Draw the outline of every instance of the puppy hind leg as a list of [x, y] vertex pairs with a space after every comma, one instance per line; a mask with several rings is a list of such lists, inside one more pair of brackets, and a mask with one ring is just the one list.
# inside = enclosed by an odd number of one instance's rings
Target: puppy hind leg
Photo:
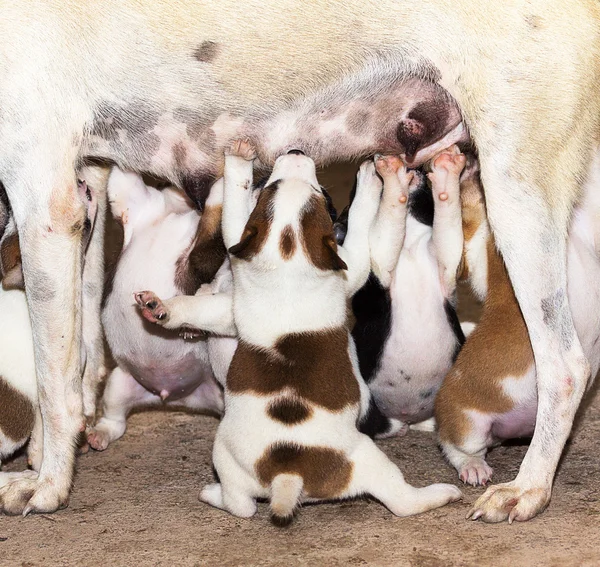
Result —
[[456, 486], [446, 484], [435, 484], [421, 488], [416, 488], [406, 483], [400, 470], [366, 435], [363, 440], [353, 453], [351, 458], [354, 464], [353, 477], [348, 492], [348, 496], [363, 494], [370, 494], [381, 502], [396, 516], [410, 516], [428, 511], [458, 500], [463, 497], [460, 491]]
[[87, 439], [89, 444], [94, 450], [102, 451], [106, 449], [109, 444], [123, 436], [126, 429], [126, 418], [133, 407], [143, 405], [156, 405], [161, 403], [161, 399], [147, 390], [136, 381], [134, 377], [117, 366], [111, 373], [107, 381], [103, 397], [103, 415], [96, 425], [87, 430]]
[[407, 207], [410, 185], [414, 177], [414, 172], [408, 171], [400, 158], [395, 156], [375, 156], [375, 164], [376, 170], [383, 180], [383, 190], [377, 214], [369, 235], [371, 259], [371, 267], [374, 273], [385, 288], [389, 288], [399, 257], [404, 242]]
[[338, 247], [339, 256], [347, 263], [347, 290], [350, 297], [366, 283], [369, 276], [371, 265], [369, 238], [370, 232], [377, 213], [382, 191], [382, 183], [376, 173], [374, 163], [370, 160], [365, 162], [360, 166], [357, 176], [357, 184], [356, 193], [348, 214], [348, 227], [343, 246]]
[[456, 288], [457, 275], [463, 251], [463, 235], [459, 178], [466, 162], [465, 156], [459, 151], [456, 145], [438, 154], [431, 162], [431, 172], [427, 174], [431, 183], [434, 200], [434, 216], [432, 238], [432, 243], [439, 268], [444, 296], [449, 299], [453, 299]]
[[255, 157], [254, 148], [246, 141], [238, 140], [233, 142], [225, 156], [223, 209], [222, 226], [223, 238], [227, 249], [238, 243], [241, 239], [243, 231], [250, 214], [249, 208], [250, 190], [253, 178], [253, 161]]

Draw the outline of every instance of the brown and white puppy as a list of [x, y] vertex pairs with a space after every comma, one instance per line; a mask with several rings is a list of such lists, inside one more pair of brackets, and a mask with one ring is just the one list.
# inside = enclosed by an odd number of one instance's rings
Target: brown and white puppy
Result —
[[[455, 365], [446, 377], [436, 400], [435, 408], [441, 446], [448, 459], [457, 470], [462, 481], [474, 485], [484, 485], [491, 479], [492, 470], [485, 461], [486, 452], [493, 445], [507, 439], [532, 435], [535, 429], [538, 400], [535, 364], [527, 329], [501, 256], [497, 250], [487, 222], [481, 189], [475, 178], [471, 184], [463, 186], [463, 223], [465, 238], [465, 265], [475, 293], [485, 300], [482, 318], [460, 353]], [[569, 233], [568, 250], [568, 295], [576, 330], [595, 377], [600, 367], [600, 350], [597, 345], [600, 338], [600, 263], [596, 238], [600, 208], [600, 157], [598, 155], [585, 183], [581, 202], [575, 210]], [[474, 519], [483, 513], [477, 504], [468, 515]], [[549, 324], [560, 326], [565, 322], [560, 320], [549, 320]], [[573, 386], [568, 382], [564, 386], [568, 392]], [[563, 297], [557, 297], [552, 301], [562, 301]]]
[[[4, 227], [3, 235], [0, 239], [0, 311], [2, 315], [0, 319], [0, 464], [28, 441], [28, 461], [33, 470], [23, 473], [34, 479], [41, 466], [43, 451], [43, 427], [38, 398], [38, 388], [35, 370], [33, 339], [26, 294], [43, 293], [43, 289], [35, 289], [36, 283], [25, 285], [23, 277], [21, 252], [18, 233], [13, 220], [9, 218]], [[78, 184], [79, 195], [86, 208], [86, 219], [84, 229], [84, 244], [89, 241], [97, 214], [97, 193], [88, 186], [86, 181], [80, 180]], [[19, 478], [22, 473], [0, 473], [0, 488]]]
[[[75, 167], [85, 156], [107, 159], [133, 171], [146, 171], [185, 188], [197, 201], [202, 201], [215, 177], [222, 173], [222, 149], [235, 137], [247, 136], [254, 140], [262, 162], [269, 163], [294, 146], [311, 154], [318, 164], [379, 153], [400, 154], [409, 166], [417, 166], [469, 133], [479, 152], [490, 221], [531, 336], [539, 386], [538, 427], [516, 480], [484, 496], [485, 520], [513, 510], [521, 521], [535, 516], [549, 501], [553, 476], [589, 376], [589, 367], [572, 324], [566, 291], [566, 235], [571, 211], [600, 132], [600, 6], [596, 0], [468, 1], [332, 0], [265, 2], [254, 0], [165, 1], [112, 0], [83, 7], [78, 0], [55, 2], [3, 2], [0, 24], [0, 177], [10, 199], [23, 246], [25, 279], [42, 281], [49, 293], [30, 299], [37, 369], [48, 441], [39, 480], [23, 479], [0, 493], [3, 509], [48, 512], [66, 503], [74, 466], [74, 443], [81, 421], [79, 349], [70, 348], [81, 340], [78, 309], [81, 286], [80, 255], [82, 210], [76, 198]], [[562, 331], [546, 322], [558, 319], [566, 321]], [[573, 390], [563, 388], [572, 379]]]
[[222, 181], [214, 185], [201, 215], [176, 188], [166, 188], [161, 191], [145, 184], [139, 175], [113, 168], [109, 178], [107, 191], [113, 215], [121, 221], [124, 231], [123, 249], [110, 284], [102, 314], [102, 321], [107, 342], [117, 365], [109, 376], [103, 395], [103, 414], [98, 423], [88, 430], [87, 440], [93, 449], [102, 450], [125, 433], [127, 415], [135, 407], [165, 405], [220, 414], [223, 408], [222, 393], [214, 379], [206, 340], [183, 341], [177, 333], [150, 325], [141, 317], [134, 300], [134, 292], [143, 287], [151, 287], [165, 297], [194, 292], [203, 284], [211, 281], [226, 256], [220, 229], [223, 190]]
[[405, 516], [422, 512], [461, 498], [457, 488], [450, 485], [434, 485], [418, 489], [406, 484], [399, 470], [356, 425], [361, 408], [361, 382], [355, 351], [347, 324], [347, 301], [366, 280], [370, 267], [369, 232], [377, 213], [382, 187], [372, 161], [362, 165], [358, 173], [356, 197], [349, 213], [349, 225], [344, 247], [337, 247], [325, 199], [316, 180], [314, 161], [296, 151], [277, 158], [273, 171], [250, 215], [247, 206], [251, 190], [253, 149], [245, 141], [233, 146], [233, 154], [226, 156], [223, 234], [230, 252], [233, 274], [233, 318], [240, 339], [230, 367], [225, 390], [226, 411], [216, 434], [213, 457], [220, 482], [203, 488], [201, 500], [242, 517], [251, 517], [256, 511], [256, 498], [269, 498], [275, 523], [289, 522], [300, 502], [353, 497], [362, 494], [372, 494], [397, 515]]

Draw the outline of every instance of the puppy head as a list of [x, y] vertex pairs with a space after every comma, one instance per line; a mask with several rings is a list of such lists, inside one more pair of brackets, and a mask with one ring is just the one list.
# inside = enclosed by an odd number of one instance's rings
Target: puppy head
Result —
[[331, 204], [317, 181], [314, 162], [299, 151], [293, 151], [278, 158], [264, 188], [259, 192], [256, 204], [247, 223], [239, 243], [230, 248], [230, 253], [237, 258], [249, 261], [255, 259], [273, 266], [307, 266], [328, 271], [335, 271], [347, 269], [345, 262], [339, 257], [333, 231], [333, 223], [331, 213]]

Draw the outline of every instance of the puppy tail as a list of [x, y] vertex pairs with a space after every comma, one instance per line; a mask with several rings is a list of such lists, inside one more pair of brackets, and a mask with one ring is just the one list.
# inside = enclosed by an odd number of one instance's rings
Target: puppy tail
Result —
[[293, 520], [295, 511], [299, 504], [300, 497], [303, 489], [303, 477], [293, 474], [279, 474], [272, 480], [271, 487], [271, 497], [270, 501], [271, 519], [274, 524], [281, 527], [286, 526]]

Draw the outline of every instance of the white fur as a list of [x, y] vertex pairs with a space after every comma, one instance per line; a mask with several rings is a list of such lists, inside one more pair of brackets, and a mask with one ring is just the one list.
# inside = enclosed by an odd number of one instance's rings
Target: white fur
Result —
[[[372, 163], [361, 166], [358, 176], [357, 194], [350, 211], [348, 232], [343, 252], [348, 264], [348, 274], [337, 271], [316, 269], [299, 245], [291, 259], [282, 259], [279, 249], [280, 230], [289, 224], [297, 230], [301, 209], [314, 192], [319, 192], [312, 161], [303, 156], [288, 155], [278, 158], [270, 180], [281, 179], [274, 202], [272, 223], [268, 238], [257, 255], [249, 260], [232, 257], [234, 319], [241, 339], [257, 347], [273, 349], [277, 340], [290, 333], [307, 333], [345, 326], [347, 300], [367, 278], [370, 261], [368, 237], [377, 209], [372, 203], [377, 203], [381, 188]], [[354, 465], [351, 482], [340, 497], [350, 497], [365, 493], [374, 494], [396, 515], [409, 515], [442, 505], [459, 497], [460, 493], [452, 486], [436, 485], [422, 489], [415, 489], [406, 484], [399, 470], [375, 446], [372, 440], [357, 431], [356, 424], [360, 411], [360, 404], [350, 405], [341, 411], [333, 412], [314, 405], [311, 417], [300, 424], [286, 425], [269, 418], [267, 405], [284, 392], [269, 396], [232, 392], [226, 388], [226, 411], [215, 438], [213, 459], [221, 484], [205, 486], [200, 498], [210, 504], [242, 517], [252, 516], [256, 510], [255, 498], [274, 496], [273, 511], [285, 506], [288, 514], [295, 508], [290, 503], [294, 494], [302, 500], [301, 485], [286, 476], [267, 487], [261, 486], [253, 468], [268, 447], [280, 441], [311, 447], [318, 446], [341, 450]], [[252, 177], [251, 161], [227, 155], [225, 170], [224, 234], [241, 236], [245, 219], [234, 211], [242, 209], [243, 192]], [[361, 382], [354, 347], [350, 340], [347, 354], [351, 359], [356, 379]]]
[[88, 431], [88, 441], [93, 448], [102, 450], [125, 433], [127, 415], [136, 406], [157, 405], [164, 401], [168, 404], [220, 412], [222, 408], [221, 395], [213, 377], [209, 362], [208, 348], [205, 341], [188, 342], [179, 338], [175, 332], [153, 330], [152, 326], [143, 319], [134, 300], [134, 291], [151, 288], [169, 298], [180, 293], [175, 284], [175, 274], [177, 261], [191, 244], [201, 216], [188, 205], [181, 194], [173, 189], [157, 190], [144, 184], [139, 176], [114, 168], [109, 178], [108, 193], [113, 214], [123, 222], [125, 237], [123, 251], [118, 263], [111, 292], [107, 299], [102, 317], [106, 338], [118, 367], [109, 376], [103, 400], [103, 416], [94, 428]]

